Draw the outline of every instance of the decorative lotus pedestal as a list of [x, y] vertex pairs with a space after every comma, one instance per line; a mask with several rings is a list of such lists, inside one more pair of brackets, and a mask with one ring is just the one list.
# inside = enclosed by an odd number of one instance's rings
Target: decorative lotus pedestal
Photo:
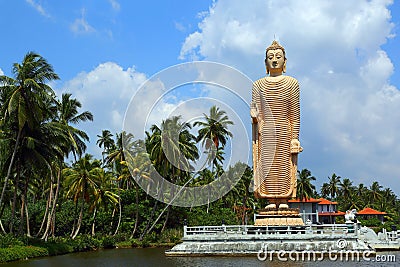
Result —
[[266, 208], [264, 209], [260, 209], [255, 216], [255, 220], [254, 225], [257, 226], [303, 226], [304, 222], [299, 213], [299, 209], [295, 208]]

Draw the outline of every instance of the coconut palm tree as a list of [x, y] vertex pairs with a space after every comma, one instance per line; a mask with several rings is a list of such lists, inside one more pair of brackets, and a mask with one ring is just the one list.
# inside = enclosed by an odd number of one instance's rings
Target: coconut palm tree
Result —
[[81, 122], [89, 121], [93, 121], [93, 117], [92, 112], [86, 111], [79, 113], [78, 109], [82, 107], [82, 105], [76, 98], [71, 98], [71, 94], [65, 92], [62, 96], [61, 101], [57, 101], [57, 116], [56, 120], [60, 123], [65, 126], [68, 135], [70, 140], [70, 144], [67, 153], [72, 152], [76, 161], [76, 156], [80, 157], [86, 150], [86, 146], [85, 141], [89, 141], [89, 137], [85, 132], [74, 127], [71, 125], [75, 125]]
[[112, 139], [113, 135], [109, 130], [103, 130], [101, 135], [97, 135], [98, 139], [96, 142], [96, 143], [101, 149], [103, 146], [102, 158], [103, 156], [103, 165], [105, 161], [104, 159], [104, 155], [112, 149], [115, 145], [113, 138]]
[[209, 115], [205, 114], [201, 121], [196, 121], [193, 126], [199, 126], [198, 134], [196, 139], [198, 143], [201, 141], [203, 147], [205, 147], [208, 158], [208, 161], [214, 161], [213, 162], [213, 166], [218, 163], [213, 159], [217, 156], [217, 151], [224, 148], [226, 144], [229, 137], [233, 137], [233, 135], [228, 129], [229, 125], [233, 125], [233, 121], [230, 121], [225, 111], [221, 110], [215, 105], [210, 108]]
[[369, 197], [371, 202], [373, 206], [377, 205], [378, 204], [382, 197], [382, 191], [381, 193], [382, 186], [376, 181], [375, 181], [371, 184], [369, 192]]
[[337, 196], [339, 192], [339, 188], [340, 182], [341, 177], [336, 175], [334, 172], [330, 178], [329, 176], [328, 188], [329, 194], [332, 200], [336, 199], [336, 195]]
[[228, 126], [234, 124], [229, 119], [225, 111], [221, 110], [215, 105], [210, 108], [210, 115], [204, 114], [203, 121], [198, 121], [194, 123], [194, 126], [199, 126], [201, 127], [198, 132], [197, 141], [201, 141], [207, 150], [212, 146], [212, 141], [216, 148], [219, 148], [219, 144], [222, 144], [222, 148], [226, 145], [227, 137], [233, 137], [232, 133], [227, 130]]
[[112, 174], [108, 172], [101, 168], [97, 172], [98, 177], [98, 181], [95, 185], [93, 195], [94, 198], [90, 205], [89, 210], [93, 212], [93, 216], [92, 229], [91, 233], [94, 237], [95, 233], [95, 229], [96, 217], [98, 209], [101, 208], [107, 209], [109, 204], [114, 206], [120, 202], [120, 198], [118, 194], [113, 191], [115, 191], [112, 185]]
[[[105, 159], [106, 164], [112, 164], [112, 168], [117, 182], [117, 191], [119, 192], [121, 189], [121, 183], [122, 179], [117, 179], [125, 175], [129, 175], [129, 171], [125, 163], [126, 162], [125, 155], [131, 154], [134, 148], [134, 142], [133, 138], [134, 138], [133, 134], [124, 131], [116, 134], [116, 141], [114, 146], [110, 149], [106, 158]], [[120, 200], [118, 203], [119, 216], [118, 221], [114, 235], [118, 233], [119, 228], [122, 218], [122, 204]], [[112, 214], [114, 218], [115, 208]]]
[[[175, 116], [162, 121], [161, 126], [152, 125], [150, 129], [152, 133], [146, 132], [147, 139], [145, 140], [147, 152], [148, 152], [153, 165], [162, 176], [173, 183], [181, 183], [190, 180], [190, 173], [193, 169], [191, 162], [195, 161], [199, 156], [196, 144], [196, 137], [190, 133], [191, 125], [185, 122], [180, 122], [181, 116]], [[158, 202], [156, 201], [155, 203], [147, 225], [141, 236], [141, 239], [148, 232], [152, 230], [152, 228], [161, 216], [162, 212], [154, 222], [151, 228], [149, 230], [148, 228], [156, 210]], [[167, 213], [163, 228], [164, 229], [167, 223], [169, 217], [171, 201], [167, 206]], [[158, 194], [158, 199], [163, 196], [163, 184], [161, 184]], [[176, 192], [170, 192], [169, 201], [173, 200]]]
[[97, 189], [99, 184], [101, 183], [100, 179], [102, 170], [99, 165], [101, 165], [99, 160], [94, 160], [92, 155], [87, 154], [73, 164], [72, 168], [67, 168], [62, 171], [65, 177], [65, 186], [68, 190], [65, 197], [71, 197], [77, 206], [80, 200], [80, 211], [78, 220], [76, 226], [72, 231], [71, 236], [74, 239], [78, 235], [81, 225], [83, 216], [84, 204], [86, 203], [90, 204], [91, 198], [89, 197], [93, 196]]
[[[12, 70], [15, 78], [11, 78], [4, 75], [0, 76], [0, 82], [2, 93], [4, 97], [2, 105], [2, 119], [9, 121], [10, 139], [13, 147], [11, 155], [11, 158], [7, 159], [8, 164], [8, 168], [0, 198], [0, 208], [2, 205], [5, 192], [14, 167], [14, 165], [21, 142], [24, 138], [27, 131], [34, 129], [39, 124], [47, 119], [52, 111], [48, 109], [50, 103], [54, 101], [55, 95], [53, 90], [48, 84], [48, 82], [59, 79], [58, 75], [54, 71], [52, 66], [41, 56], [33, 52], [29, 52], [25, 56], [21, 64], [15, 63]], [[25, 140], [31, 144], [30, 139]]]
[[316, 178], [310, 174], [312, 173], [307, 169], [303, 169], [300, 171], [298, 171], [297, 184], [297, 195], [296, 193], [297, 198], [301, 200], [310, 198], [315, 196], [315, 186], [311, 182], [316, 180]]
[[344, 201], [348, 201], [351, 196], [352, 195], [353, 195], [354, 188], [353, 187], [351, 179], [345, 178], [339, 183], [340, 193], [343, 200]]

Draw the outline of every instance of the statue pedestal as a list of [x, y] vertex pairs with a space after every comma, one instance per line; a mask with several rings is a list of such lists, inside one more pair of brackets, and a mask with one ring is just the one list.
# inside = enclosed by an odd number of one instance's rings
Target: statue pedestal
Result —
[[260, 209], [255, 216], [255, 220], [254, 225], [257, 226], [303, 226], [305, 225], [299, 213], [299, 209], [293, 208], [267, 208], [265, 209]]

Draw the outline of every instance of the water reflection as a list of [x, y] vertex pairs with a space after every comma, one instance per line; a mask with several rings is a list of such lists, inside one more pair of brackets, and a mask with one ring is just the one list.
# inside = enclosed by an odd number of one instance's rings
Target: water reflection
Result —
[[365, 266], [371, 267], [382, 266], [400, 266], [400, 252], [390, 252], [380, 253], [380, 255], [395, 255], [397, 262], [383, 262], [379, 263], [374, 261], [348, 262], [338, 260], [336, 261], [325, 260], [316, 262], [298, 262], [288, 261], [284, 262], [276, 260], [272, 261], [259, 261], [256, 256], [250, 257], [164, 257], [164, 248], [152, 248], [140, 249], [136, 249], [123, 249], [101, 250], [93, 252], [77, 253], [51, 257], [1, 264], [0, 267], [72, 267], [125, 267], [129, 266], [138, 267], [180, 267], [184, 266], [197, 267], [203, 266], [212, 267], [237, 267], [239, 266], [248, 267], [312, 267], [316, 266], [327, 267], [358, 266], [356, 267]]

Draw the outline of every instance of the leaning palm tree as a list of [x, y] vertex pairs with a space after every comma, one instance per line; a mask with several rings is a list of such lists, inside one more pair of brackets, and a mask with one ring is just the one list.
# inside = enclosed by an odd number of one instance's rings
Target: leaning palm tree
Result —
[[308, 169], [304, 169], [300, 171], [298, 171], [297, 186], [297, 198], [301, 200], [306, 199], [308, 199], [315, 196], [315, 186], [311, 183], [317, 179], [311, 175], [311, 173]]
[[7, 159], [8, 164], [8, 168], [0, 198], [0, 206], [2, 206], [5, 191], [7, 187], [9, 179], [12, 173], [17, 153], [21, 143], [27, 131], [34, 129], [42, 122], [47, 119], [52, 111], [48, 109], [50, 103], [54, 101], [55, 94], [48, 82], [59, 79], [58, 75], [54, 71], [52, 66], [41, 56], [32, 52], [28, 52], [25, 56], [21, 64], [15, 63], [12, 70], [15, 78], [11, 78], [4, 75], [0, 76], [0, 82], [3, 99], [3, 104], [1, 108], [3, 121], [11, 121], [10, 129], [12, 129], [11, 138], [13, 145], [11, 158]]

